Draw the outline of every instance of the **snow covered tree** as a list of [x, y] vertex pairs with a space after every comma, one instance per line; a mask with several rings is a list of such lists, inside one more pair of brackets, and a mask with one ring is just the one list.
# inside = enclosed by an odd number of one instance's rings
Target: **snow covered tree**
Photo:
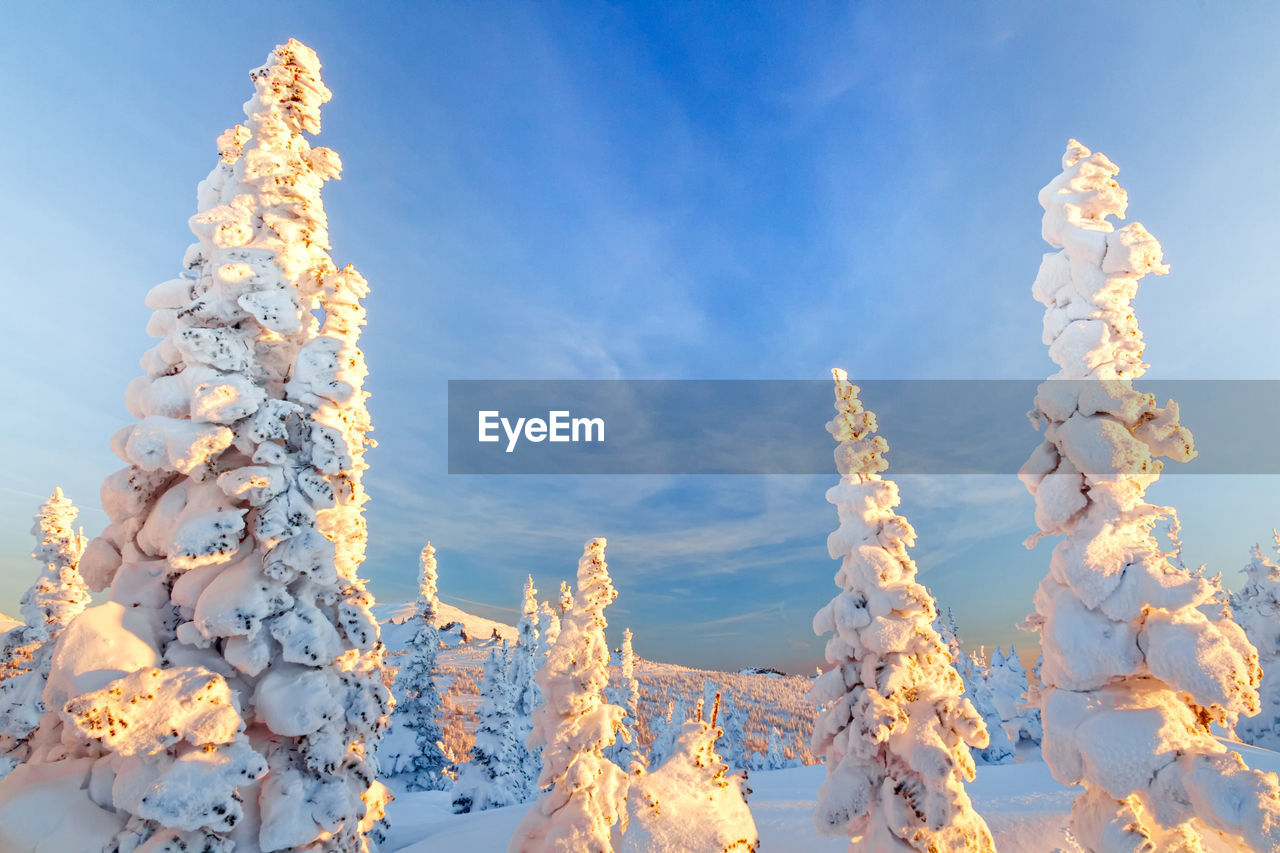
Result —
[[934, 628], [949, 652], [953, 663], [959, 671], [963, 658], [962, 650], [957, 623], [949, 607], [945, 613], [940, 613], [934, 622]]
[[841, 590], [813, 619], [817, 635], [830, 633], [825, 658], [833, 666], [810, 687], [810, 700], [820, 709], [810, 748], [826, 760], [826, 779], [820, 789], [814, 823], [820, 834], [849, 836], [855, 849], [882, 851], [992, 851], [994, 846], [987, 825], [973, 809], [963, 784], [976, 773], [969, 747], [985, 748], [989, 740], [980, 717], [963, 694], [963, 685], [932, 623], [937, 614], [931, 595], [915, 580], [916, 568], [907, 551], [915, 536], [907, 520], [892, 510], [900, 502], [896, 483], [881, 478], [888, 444], [878, 435], [875, 415], [864, 409], [844, 371], [835, 369], [837, 417], [827, 425], [838, 444], [835, 456], [841, 479], [826, 495], [837, 508], [840, 526], [828, 539], [829, 554], [843, 562], [834, 579]]
[[412, 732], [415, 748], [402, 763], [401, 775], [406, 776], [406, 788], [416, 791], [439, 790], [450, 787], [451, 781], [445, 773], [451, 764], [442, 747], [443, 733], [440, 724], [441, 698], [435, 679], [440, 641], [437, 625], [438, 609], [438, 567], [433, 546], [428, 542], [420, 554], [420, 582], [416, 611], [411, 620], [414, 632], [405, 659], [397, 674], [394, 686], [398, 724]]
[[619, 847], [620, 853], [686, 853], [691, 850], [712, 853], [749, 853], [759, 848], [758, 832], [746, 800], [749, 791], [745, 774], [726, 775], [728, 767], [716, 750], [716, 741], [722, 732], [714, 722], [703, 722], [700, 701], [698, 718], [684, 723], [674, 753], [657, 769], [637, 777], [627, 797], [628, 827]]
[[1012, 763], [1016, 757], [1015, 745], [1008, 737], [989, 682], [989, 666], [977, 654], [964, 657], [958, 669], [965, 687], [965, 694], [982, 718], [989, 737], [987, 745], [974, 751], [976, 763], [987, 765]]
[[560, 586], [559, 611], [562, 617], [568, 615], [574, 604], [574, 599], [573, 590], [567, 582], [562, 580]]
[[622, 725], [630, 734], [630, 738], [619, 738], [604, 754], [627, 773], [633, 772], [632, 762], [643, 762], [636, 734], [637, 730], [639, 701], [639, 683], [635, 676], [635, 659], [630, 629], [625, 629], [619, 656], [619, 683], [610, 685], [606, 690], [606, 700], [621, 707], [627, 712]]
[[482, 701], [478, 712], [479, 720], [471, 761], [460, 765], [452, 803], [454, 812], [461, 813], [508, 806], [527, 799], [528, 782], [524, 775], [524, 751], [516, 738], [516, 687], [511, 678], [510, 648], [494, 645], [486, 662], [481, 690]]
[[1038, 709], [1029, 706], [1029, 678], [1011, 645], [1008, 656], [998, 646], [986, 674], [986, 681], [1003, 728], [1010, 741], [1015, 744], [1022, 742], [1037, 744], [1041, 741], [1042, 731]]
[[1128, 196], [1115, 180], [1116, 165], [1072, 139], [1063, 158], [1063, 172], [1040, 191], [1044, 239], [1057, 250], [1044, 256], [1032, 293], [1045, 307], [1043, 339], [1060, 371], [1038, 389], [1032, 417], [1046, 435], [1019, 474], [1035, 498], [1039, 537], [1060, 535], [1027, 626], [1041, 631], [1043, 687], [1036, 691], [1044, 729], [1042, 756], [1059, 782], [1085, 787], [1072, 808], [1072, 830], [1084, 848], [1095, 851], [1198, 850], [1200, 836], [1218, 831], [1239, 847], [1256, 850], [1280, 849], [1280, 788], [1275, 775], [1252, 771], [1215, 739], [1210, 727], [1259, 710], [1257, 654], [1220, 600], [1220, 584], [1176, 565], [1152, 533], [1174, 511], [1146, 503], [1145, 490], [1159, 478], [1162, 457], [1185, 461], [1195, 455], [1191, 433], [1179, 424], [1179, 408], [1172, 400], [1162, 407], [1132, 385], [1144, 372], [1142, 335], [1130, 303], [1144, 274], [1165, 274], [1160, 244], [1137, 222], [1117, 229], [1109, 217], [1123, 218]]
[[649, 761], [650, 767], [659, 767], [676, 750], [679, 739], [684, 730], [684, 723], [688, 720], [689, 712], [687, 704], [684, 700], [676, 699], [669, 704], [666, 716], [659, 719], [650, 749]]
[[537, 661], [540, 669], [544, 664], [560, 633], [560, 614], [549, 602], [543, 601], [539, 608], [539, 622], [540, 634], [537, 653]]
[[109, 588], [109, 601], [85, 611], [63, 630], [53, 654], [44, 701], [51, 710], [31, 738], [29, 761], [0, 782], [0, 849], [33, 787], [62, 785], [69, 816], [115, 836], [101, 841], [112, 850], [257, 850], [366, 851], [374, 848], [387, 795], [369, 751], [386, 724], [392, 698], [383, 683], [383, 651], [370, 597], [357, 575], [366, 544], [362, 476], [370, 426], [363, 384], [367, 369], [357, 344], [368, 286], [356, 270], [332, 262], [320, 188], [341, 169], [338, 155], [303, 138], [320, 130], [320, 106], [329, 99], [314, 51], [291, 39], [250, 75], [256, 90], [244, 109], [247, 119], [218, 138], [220, 162], [200, 186], [184, 274], [149, 291], [149, 333], [161, 341], [141, 359], [145, 375], [130, 383], [125, 404], [138, 421], [118, 431], [111, 445], [127, 466], [104, 482], [100, 498], [111, 523], [86, 549], [79, 568], [93, 589]]
[[532, 730], [532, 718], [534, 710], [543, 700], [535, 679], [539, 663], [537, 658], [539, 638], [539, 606], [532, 578], [528, 575], [525, 587], [521, 618], [517, 625], [517, 639], [512, 651], [511, 679], [514, 691], [512, 730], [515, 743], [521, 761], [523, 786], [519, 792], [521, 802], [536, 794], [536, 782], [541, 772], [541, 750], [526, 746]]
[[534, 728], [528, 744], [530, 748], [543, 747], [543, 767], [538, 787], [552, 789], [540, 795], [517, 829], [509, 845], [510, 853], [541, 853], [554, 850], [563, 853], [601, 853], [612, 850], [613, 826], [626, 819], [627, 775], [602, 755], [618, 736], [625, 710], [602, 699], [608, 680], [609, 649], [605, 637], [604, 609], [616, 596], [604, 558], [606, 539], [598, 538], [588, 542], [578, 566], [578, 589], [572, 608], [563, 616], [560, 635], [537, 679], [545, 700], [534, 712]]
[[[1246, 584], [1230, 599], [1236, 620], [1258, 652], [1263, 674], [1259, 690], [1261, 711], [1258, 715], [1240, 720], [1235, 729], [1237, 735], [1247, 743], [1272, 750], [1280, 750], [1280, 565], [1263, 554], [1259, 546], [1254, 545], [1250, 563], [1245, 566]], [[1276, 550], [1280, 553], [1280, 534], [1276, 534]]]
[[24, 623], [8, 632], [10, 649], [29, 646], [30, 659], [20, 662], [21, 670], [0, 684], [0, 750], [10, 762], [25, 759], [27, 738], [46, 711], [42, 696], [47, 679], [57, 636], [90, 602], [89, 592], [77, 568], [88, 540], [73, 526], [79, 511], [58, 487], [53, 494], [41, 507], [32, 528], [37, 544], [32, 556], [42, 565], [37, 579], [20, 600]]
[[746, 769], [748, 765], [746, 753], [746, 728], [748, 715], [746, 710], [737, 705], [728, 689], [722, 688], [710, 681], [704, 681], [704, 690], [703, 699], [704, 707], [711, 707], [715, 704], [715, 696], [719, 696], [717, 719], [722, 733], [717, 743], [717, 747], [721, 756], [732, 769]]

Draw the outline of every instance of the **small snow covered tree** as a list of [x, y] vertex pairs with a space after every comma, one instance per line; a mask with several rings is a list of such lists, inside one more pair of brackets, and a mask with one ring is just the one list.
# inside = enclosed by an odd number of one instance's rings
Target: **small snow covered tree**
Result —
[[549, 602], [543, 601], [539, 608], [539, 622], [540, 634], [536, 658], [538, 663], [538, 669], [543, 666], [560, 633], [560, 614]]
[[547, 661], [536, 676], [545, 701], [534, 711], [534, 727], [528, 746], [543, 749], [543, 767], [538, 787], [552, 789], [540, 795], [517, 829], [510, 843], [510, 853], [604, 853], [613, 849], [611, 839], [615, 825], [626, 820], [627, 775], [602, 754], [617, 738], [625, 710], [602, 699], [608, 680], [609, 649], [605, 637], [604, 608], [617, 597], [604, 560], [606, 540], [599, 538], [588, 541], [578, 567], [578, 590], [572, 606], [562, 619], [561, 633]]
[[721, 756], [732, 769], [744, 769], [748, 767], [746, 752], [746, 728], [748, 715], [746, 710], [737, 705], [728, 689], [722, 688], [710, 681], [704, 681], [704, 690], [703, 699], [704, 707], [711, 707], [716, 704], [715, 697], [719, 696], [717, 720], [722, 733], [717, 742], [717, 748]]
[[881, 478], [888, 444], [878, 435], [875, 415], [864, 409], [844, 371], [835, 369], [837, 416], [827, 426], [839, 444], [835, 456], [842, 481], [827, 492], [827, 500], [837, 507], [840, 526], [828, 539], [829, 554], [843, 561], [834, 581], [842, 589], [813, 619], [816, 634], [830, 634], [825, 653], [831, 668], [814, 682], [809, 697], [820, 710], [810, 748], [826, 760], [826, 780], [820, 788], [814, 822], [820, 834], [849, 836], [853, 844], [874, 851], [992, 851], [994, 846], [987, 825], [973, 809], [963, 783], [976, 773], [969, 747], [983, 748], [989, 741], [981, 718], [963, 694], [963, 685], [933, 624], [937, 614], [929, 592], [915, 581], [916, 568], [907, 551], [915, 536], [907, 520], [892, 510], [900, 502], [896, 483]]
[[441, 698], [435, 679], [440, 641], [437, 625], [438, 609], [438, 567], [433, 546], [428, 542], [420, 554], [420, 580], [417, 607], [411, 621], [414, 630], [405, 661], [398, 671], [394, 686], [398, 724], [412, 732], [415, 749], [401, 764], [400, 774], [406, 776], [406, 786], [410, 791], [439, 790], [449, 787], [451, 781], [446, 773], [451, 764], [443, 749], [443, 734], [439, 720], [441, 709]]
[[1162, 407], [1132, 385], [1144, 372], [1142, 335], [1130, 304], [1144, 275], [1167, 273], [1159, 243], [1138, 222], [1116, 229], [1110, 217], [1124, 218], [1128, 196], [1114, 179], [1119, 170], [1110, 160], [1071, 139], [1063, 159], [1063, 172], [1040, 191], [1043, 238], [1058, 251], [1045, 254], [1032, 293], [1045, 307], [1043, 339], [1060, 371], [1038, 389], [1032, 417], [1046, 435], [1019, 474], [1035, 498], [1038, 537], [1060, 535], [1027, 626], [1041, 631], [1043, 686], [1035, 691], [1044, 729], [1042, 755], [1057, 780], [1085, 788], [1072, 807], [1072, 832], [1091, 851], [1199, 850], [1202, 835], [1221, 833], [1240, 849], [1280, 850], [1280, 792], [1276, 775], [1253, 771], [1215, 739], [1210, 725], [1258, 711], [1258, 655], [1220, 600], [1220, 584], [1181, 567], [1154, 537], [1153, 529], [1175, 515], [1171, 508], [1147, 504], [1144, 491], [1159, 477], [1162, 457], [1185, 461], [1195, 455], [1191, 433], [1179, 424], [1179, 408], [1172, 400]]
[[727, 775], [728, 767], [717, 751], [716, 742], [722, 731], [715, 723], [702, 720], [702, 704], [700, 700], [698, 718], [684, 723], [674, 753], [657, 769], [637, 777], [627, 797], [628, 827], [619, 847], [620, 853], [686, 853], [691, 850], [712, 853], [749, 853], [759, 848], [758, 832], [747, 802], [748, 788], [745, 774]]
[[658, 720], [650, 749], [649, 764], [653, 767], [660, 766], [675, 750], [689, 716], [688, 704], [683, 700], [677, 699], [671, 702], [666, 715]]
[[802, 766], [802, 760], [797, 757], [788, 758], [782, 748], [780, 733], [776, 727], [771, 727], [768, 742], [766, 762], [769, 770], [787, 769]]
[[114, 835], [101, 841], [112, 850], [253, 850], [366, 851], [374, 848], [387, 795], [370, 750], [386, 723], [392, 699], [383, 682], [383, 651], [369, 596], [357, 574], [366, 543], [362, 478], [369, 425], [364, 358], [357, 345], [368, 285], [353, 268], [338, 269], [331, 259], [321, 187], [341, 170], [338, 155], [305, 139], [320, 130], [320, 106], [330, 98], [314, 51], [291, 39], [250, 75], [256, 90], [244, 109], [247, 119], [218, 138], [221, 161], [200, 186], [184, 274], [149, 291], [150, 334], [161, 341], [141, 359], [145, 375], [130, 383], [125, 403], [137, 422], [120, 429], [111, 444], [127, 466], [106, 480], [100, 495], [111, 524], [86, 550], [79, 567], [92, 589], [109, 588], [109, 600], [82, 613], [61, 632], [43, 699], [51, 710], [32, 737], [29, 761], [0, 782], [0, 850], [32, 784], [61, 785], [78, 799], [64, 804], [70, 813]]
[[82, 532], [73, 527], [78, 511], [58, 487], [36, 514], [32, 532], [38, 542], [32, 556], [42, 565], [37, 579], [20, 600], [24, 622], [10, 633], [14, 647], [29, 647], [30, 659], [21, 663], [22, 671], [0, 683], [0, 749], [10, 761], [22, 761], [26, 756], [26, 741], [46, 711], [42, 696], [49, 673], [56, 637], [90, 602], [89, 592], [77, 568], [87, 542]]
[[560, 586], [559, 611], [562, 617], [568, 615], [574, 604], [574, 596], [572, 588], [567, 581], [562, 580]]
[[516, 686], [511, 679], [510, 648], [494, 645], [486, 662], [481, 690], [482, 701], [478, 713], [479, 720], [471, 760], [459, 766], [457, 783], [454, 789], [453, 810], [458, 813], [505, 807], [527, 799], [528, 783], [524, 777], [523, 752], [516, 738]]
[[995, 708], [999, 715], [1003, 729], [1012, 743], [1016, 744], [1021, 742], [1037, 744], [1041, 741], [1042, 731], [1038, 709], [1028, 706], [1029, 678], [1014, 649], [1011, 645], [1008, 656], [998, 646], [987, 671], [986, 679]]
[[[1235, 617], [1258, 652], [1263, 675], [1259, 690], [1261, 711], [1257, 715], [1239, 720], [1235, 732], [1246, 743], [1273, 750], [1280, 750], [1280, 565], [1263, 554], [1259, 546], [1254, 545], [1250, 563], [1244, 567], [1247, 582], [1230, 600]], [[1280, 553], [1280, 533], [1275, 536], [1276, 551]]]
[[940, 638], [948, 650], [954, 665], [959, 671], [962, 661], [962, 649], [957, 624], [949, 607], [945, 613], [940, 613], [934, 622], [934, 629], [939, 634]]
[[525, 587], [521, 618], [517, 625], [517, 639], [512, 651], [511, 679], [514, 691], [512, 730], [516, 749], [520, 755], [522, 787], [519, 792], [521, 802], [528, 799], [537, 791], [536, 783], [541, 771], [541, 750], [527, 747], [528, 737], [532, 732], [532, 718], [534, 710], [543, 701], [536, 679], [536, 674], [539, 664], [537, 657], [539, 638], [539, 606], [532, 578], [528, 575]]
[[637, 731], [639, 700], [639, 683], [635, 676], [635, 659], [630, 629], [625, 629], [619, 656], [619, 683], [610, 685], [606, 692], [606, 698], [611, 703], [624, 708], [626, 715], [622, 724], [629, 734], [630, 738], [619, 738], [604, 754], [627, 773], [633, 772], [633, 762], [642, 762], [639, 766], [643, 767], [643, 758], [639, 751]]
[[974, 654], [962, 659], [958, 669], [965, 687], [965, 694], [982, 718], [989, 737], [987, 745], [974, 751], [976, 763], [987, 765], [1012, 763], [1016, 757], [1015, 748], [1007, 734], [989, 682], [989, 667], [978, 655]]

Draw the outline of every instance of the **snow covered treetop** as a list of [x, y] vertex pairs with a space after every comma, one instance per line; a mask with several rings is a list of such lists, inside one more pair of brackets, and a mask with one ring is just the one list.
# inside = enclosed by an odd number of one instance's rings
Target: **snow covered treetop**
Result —
[[874, 434], [879, 427], [874, 413], [865, 409], [858, 397], [859, 387], [849, 382], [847, 372], [834, 367], [832, 371], [836, 387], [835, 409], [838, 415], [825, 427], [838, 443], [835, 454], [837, 468], [843, 479], [850, 482], [860, 482], [866, 479], [878, 479], [878, 474], [889, 467], [883, 455], [888, 452], [888, 444], [883, 438]]
[[245, 104], [245, 115], [251, 118], [263, 109], [280, 118], [292, 132], [320, 133], [321, 124], [320, 107], [331, 99], [332, 93], [320, 80], [320, 61], [313, 50], [292, 37], [287, 43], [276, 47], [267, 63], [251, 72], [250, 76], [258, 84], [256, 95]]
[[1142, 336], [1130, 304], [1136, 293], [1138, 280], [1148, 273], [1166, 274], [1170, 268], [1162, 262], [1161, 244], [1138, 222], [1116, 229], [1108, 217], [1124, 218], [1128, 196], [1114, 179], [1120, 169], [1101, 153], [1093, 153], [1073, 138], [1063, 158], [1064, 171], [1040, 191], [1038, 199], [1044, 210], [1041, 233], [1046, 242], [1063, 251], [1045, 254], [1033, 288], [1033, 296], [1048, 307], [1044, 320], [1043, 342], [1050, 347], [1050, 356], [1062, 369], [1057, 379], [1130, 379], [1144, 374]]
[[437, 563], [435, 556], [435, 550], [429, 540], [420, 555], [420, 567], [421, 565], [419, 592], [420, 603], [425, 604], [436, 601], [437, 596], [437, 582], [438, 578]]

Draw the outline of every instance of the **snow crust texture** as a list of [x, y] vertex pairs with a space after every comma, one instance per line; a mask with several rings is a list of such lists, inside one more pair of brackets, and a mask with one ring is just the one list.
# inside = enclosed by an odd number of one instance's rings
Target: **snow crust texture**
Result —
[[[1042, 712], [1044, 758], [1058, 781], [1085, 787], [1073, 809], [1073, 832], [1087, 849], [1097, 851], [1200, 850], [1206, 836], [1224, 836], [1243, 850], [1280, 850], [1280, 793], [1275, 775], [1252, 771], [1211, 736], [1209, 725], [1258, 712], [1258, 655], [1232, 617], [1219, 582], [1183, 568], [1178, 559], [1174, 510], [1146, 503], [1144, 492], [1159, 476], [1165, 457], [1185, 462], [1195, 454], [1191, 433], [1180, 425], [1177, 403], [1158, 406], [1152, 396], [1135, 390], [1132, 381], [1144, 374], [1142, 335], [1130, 303], [1142, 277], [1167, 273], [1159, 243], [1137, 222], [1117, 228], [1110, 217], [1123, 218], [1128, 201], [1111, 160], [1071, 139], [1064, 156], [1062, 173], [1040, 191], [1044, 239], [1057, 250], [1044, 256], [1032, 295], [1046, 306], [1043, 339], [1060, 371], [1039, 387], [1031, 419], [1046, 435], [1019, 475], [1036, 500], [1037, 537], [1060, 535], [1027, 624], [1041, 631], [1043, 687], [1035, 698]], [[1165, 552], [1152, 531], [1162, 525], [1176, 542]]]
[[[371, 598], [356, 573], [365, 549], [363, 469], [370, 425], [363, 384], [367, 371], [358, 342], [368, 284], [351, 266], [339, 270], [331, 259], [321, 187], [341, 171], [338, 155], [305, 139], [320, 130], [320, 106], [330, 99], [315, 52], [291, 39], [251, 74], [255, 92], [244, 108], [247, 119], [218, 138], [219, 163], [199, 186], [183, 273], [148, 292], [149, 334], [160, 341], [141, 358], [144, 374], [128, 386], [125, 403], [137, 422], [118, 431], [110, 445], [126, 466], [103, 483], [100, 500], [112, 523], [87, 548], [80, 566], [92, 589], [108, 591], [109, 601], [82, 614], [62, 633], [44, 697], [48, 712], [31, 740], [31, 763], [93, 760], [88, 792], [95, 805], [124, 819], [124, 827], [102, 846], [124, 853], [165, 850], [374, 850], [386, 795], [370, 752], [391, 707]], [[0, 782], [0, 804], [19, 792]]]
[[827, 539], [830, 556], [842, 562], [834, 580], [841, 591], [814, 616], [814, 633], [829, 636], [825, 652], [830, 668], [814, 682], [809, 697], [820, 709], [810, 748], [825, 759], [828, 774], [818, 794], [814, 823], [820, 834], [849, 836], [852, 848], [882, 851], [993, 851], [991, 833], [972, 805], [963, 785], [976, 774], [970, 748], [985, 748], [989, 739], [980, 715], [963, 695], [963, 685], [933, 624], [937, 614], [931, 595], [915, 580], [916, 568], [907, 551], [916, 536], [907, 520], [893, 511], [900, 501], [896, 484], [879, 476], [887, 467], [887, 442], [878, 435], [875, 415], [863, 407], [844, 370], [835, 369], [836, 416], [827, 426], [838, 443], [835, 456], [841, 479], [826, 495], [837, 508], [840, 527]]

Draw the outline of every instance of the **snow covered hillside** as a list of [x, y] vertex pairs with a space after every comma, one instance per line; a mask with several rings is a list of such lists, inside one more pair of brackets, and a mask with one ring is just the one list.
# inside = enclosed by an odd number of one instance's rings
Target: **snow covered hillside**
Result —
[[[810, 679], [773, 673], [734, 673], [693, 669], [677, 665], [650, 661], [636, 657], [636, 676], [640, 684], [640, 716], [638, 730], [641, 749], [648, 752], [658, 728], [668, 720], [673, 704], [681, 703], [690, 712], [710, 682], [721, 692], [728, 692], [747, 714], [743, 741], [746, 753], [767, 752], [770, 731], [776, 727], [784, 756], [810, 764], [815, 761], [808, 749], [808, 735], [814, 720], [813, 706], [805, 698]], [[439, 654], [439, 687], [445, 701], [445, 742], [460, 758], [468, 754], [474, 739], [481, 675], [486, 657], [495, 645], [494, 634], [505, 641], [515, 642], [515, 627], [477, 616], [440, 602], [437, 621], [445, 648]], [[412, 615], [414, 604], [380, 604], [373, 609], [381, 625], [389, 667], [397, 668], [403, 659], [413, 630], [404, 623]], [[407, 748], [409, 742], [394, 721], [379, 750], [385, 766], [388, 758]], [[612, 684], [618, 673], [616, 650], [609, 669]]]

